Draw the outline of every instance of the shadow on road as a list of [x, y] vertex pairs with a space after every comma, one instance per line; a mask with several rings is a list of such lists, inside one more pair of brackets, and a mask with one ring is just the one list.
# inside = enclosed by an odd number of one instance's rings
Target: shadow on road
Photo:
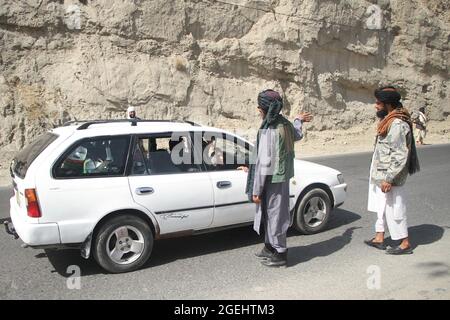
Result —
[[450, 275], [450, 269], [449, 265], [443, 262], [439, 262], [435, 261], [437, 262], [429, 262], [421, 263], [417, 264], [418, 267], [426, 269], [431, 269], [429, 275], [431, 277], [446, 277]]
[[[207, 254], [220, 252], [263, 243], [263, 239], [254, 232], [251, 226], [219, 232], [180, 239], [172, 239], [162, 240], [155, 243], [155, 247], [151, 258], [145, 267], [155, 266], [165, 264], [175, 260], [189, 258]], [[352, 223], [360, 219], [361, 216], [352, 212], [342, 209], [336, 209], [331, 216], [326, 230], [332, 230]], [[288, 232], [287, 236], [291, 237], [300, 236], [297, 231], [292, 228]]]
[[289, 248], [288, 255], [288, 267], [294, 266], [300, 263], [303, 263], [318, 257], [323, 257], [328, 256], [342, 249], [351, 242], [353, 233], [354, 230], [362, 228], [360, 227], [351, 227], [344, 231], [343, 235], [336, 236], [327, 240], [312, 244], [308, 245]]
[[[426, 224], [411, 227], [409, 227], [408, 230], [410, 241], [413, 249], [417, 248], [418, 246], [431, 244], [440, 240], [443, 236], [444, 232], [444, 228], [436, 225]], [[400, 241], [394, 241], [389, 236], [386, 240], [386, 244], [391, 245], [389, 246], [394, 246], [398, 245]]]
[[[262, 237], [258, 236], [253, 230], [252, 226], [238, 228], [212, 233], [188, 237], [160, 240], [155, 242], [151, 257], [147, 263], [142, 268], [144, 269], [166, 264], [178, 260], [236, 249], [263, 243]], [[81, 276], [106, 273], [96, 263], [92, 257], [88, 260], [83, 259], [80, 255], [79, 250], [46, 250], [45, 253], [36, 254], [36, 258], [48, 258], [57, 273], [65, 277], [72, 276], [67, 272], [67, 268], [71, 265], [76, 265], [80, 267], [81, 271]], [[346, 245], [350, 241], [352, 232], [356, 228], [350, 228], [342, 235], [320, 243], [316, 245], [310, 245], [311, 250], [308, 250], [310, 255], [320, 256], [331, 254]], [[328, 230], [336, 229], [354, 222], [360, 219], [360, 215], [354, 213], [343, 209], [336, 209], [330, 218], [327, 229]], [[299, 258], [296, 263], [303, 262], [305, 258], [304, 247], [300, 248], [293, 248], [293, 253], [289, 252], [290, 257], [298, 254]], [[299, 233], [292, 229], [288, 233], [288, 237], [292, 237], [299, 236]]]
[[[346, 225], [348, 225], [362, 218], [361, 217], [360, 215], [350, 211], [344, 209], [336, 208], [332, 213], [328, 222], [328, 224], [326, 228], [323, 232], [330, 230], [336, 229]], [[299, 234], [293, 227], [288, 230], [287, 237], [294, 236], [298, 236]]]
[[3, 225], [5, 221], [11, 221], [11, 219], [9, 218], [0, 218], [0, 225]]
[[37, 258], [47, 258], [55, 269], [51, 272], [56, 272], [60, 275], [64, 277], [69, 277], [73, 274], [68, 272], [68, 267], [74, 265], [79, 267], [81, 271], [81, 276], [85, 276], [98, 274], [102, 274], [106, 273], [95, 261], [92, 257], [87, 260], [81, 257], [79, 250], [74, 250], [68, 249], [66, 250], [47, 250], [46, 249], [44, 253], [40, 253], [35, 256]]
[[444, 231], [442, 227], [436, 225], [426, 224], [415, 226], [409, 228], [409, 233], [410, 239], [414, 248], [421, 245], [426, 245], [431, 244], [438, 241], [443, 237]]
[[333, 212], [328, 223], [327, 230], [336, 229], [342, 226], [348, 225], [360, 219], [361, 219], [361, 215], [355, 213], [344, 209], [338, 208], [333, 211]]

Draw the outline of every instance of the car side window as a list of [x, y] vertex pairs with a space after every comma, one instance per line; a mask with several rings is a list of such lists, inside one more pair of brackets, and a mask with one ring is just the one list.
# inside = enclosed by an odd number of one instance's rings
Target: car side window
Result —
[[131, 173], [133, 175], [146, 175], [149, 173], [148, 170], [148, 160], [144, 155], [144, 148], [142, 144], [142, 140], [140, 140], [140, 143], [136, 143], [134, 147], [133, 155], [133, 159]]
[[106, 137], [87, 139], [82, 141], [71, 148], [57, 163], [54, 169], [54, 174], [55, 178], [77, 178], [101, 176], [120, 176], [124, 174], [128, 151], [129, 137], [122, 136], [120, 137]]
[[192, 161], [193, 157], [191, 140], [187, 132], [182, 134], [174, 134], [154, 135], [146, 137], [138, 137], [134, 147], [131, 175], [147, 175], [170, 174], [197, 172], [201, 171], [200, 166]]
[[213, 171], [234, 170], [241, 166], [248, 166], [250, 161], [251, 149], [249, 144], [234, 136], [222, 133], [212, 132], [204, 132], [203, 136], [202, 157], [204, 166], [206, 167], [208, 171]]

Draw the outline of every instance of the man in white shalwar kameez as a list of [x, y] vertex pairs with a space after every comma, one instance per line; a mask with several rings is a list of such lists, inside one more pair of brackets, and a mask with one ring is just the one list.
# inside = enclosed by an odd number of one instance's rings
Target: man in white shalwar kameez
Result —
[[413, 122], [415, 123], [416, 129], [416, 143], [422, 145], [424, 144], [424, 139], [426, 136], [427, 131], [426, 126], [426, 124], [428, 120], [426, 116], [425, 115], [425, 107], [420, 107], [416, 117]]
[[384, 244], [385, 225], [387, 225], [392, 240], [400, 240], [401, 244], [396, 247], [387, 249], [388, 254], [411, 254], [412, 250], [408, 235], [405, 198], [403, 185], [405, 184], [408, 173], [412, 174], [419, 170], [419, 165], [412, 130], [412, 123], [408, 112], [400, 103], [401, 95], [392, 87], [385, 87], [375, 90], [377, 116], [381, 119], [378, 128], [377, 138], [370, 171], [368, 202], [368, 210], [377, 214], [375, 229], [376, 235], [373, 239], [364, 241], [367, 245], [383, 250], [387, 248]]

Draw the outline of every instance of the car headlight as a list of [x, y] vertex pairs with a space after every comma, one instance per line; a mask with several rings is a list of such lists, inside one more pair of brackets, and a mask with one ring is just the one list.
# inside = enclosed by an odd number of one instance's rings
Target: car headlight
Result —
[[338, 173], [337, 178], [340, 184], [344, 184], [345, 181], [344, 180], [343, 174], [339, 174]]

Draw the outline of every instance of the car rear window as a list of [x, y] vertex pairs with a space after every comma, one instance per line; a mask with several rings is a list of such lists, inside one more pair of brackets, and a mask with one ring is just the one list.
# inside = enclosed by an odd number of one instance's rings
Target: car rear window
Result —
[[58, 135], [50, 132], [46, 132], [40, 136], [30, 144], [28, 145], [19, 152], [14, 159], [13, 168], [13, 172], [19, 177], [23, 179], [26, 175], [28, 169], [35, 159], [54, 141], [58, 138]]
[[84, 139], [73, 146], [58, 160], [53, 169], [53, 176], [58, 179], [99, 177], [115, 177], [124, 175], [130, 139], [130, 136], [111, 136], [109, 137], [100, 137]]

